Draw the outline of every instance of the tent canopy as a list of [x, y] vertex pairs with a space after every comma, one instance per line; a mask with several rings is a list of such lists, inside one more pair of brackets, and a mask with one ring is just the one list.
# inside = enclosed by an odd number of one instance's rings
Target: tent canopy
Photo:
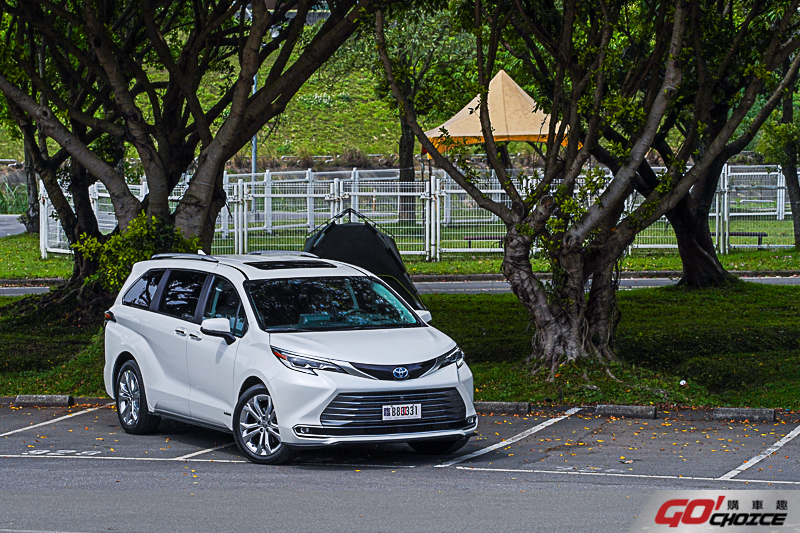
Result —
[[[495, 141], [521, 141], [546, 142], [549, 130], [549, 116], [538, 110], [534, 111], [537, 107], [536, 102], [502, 69], [490, 82], [488, 93], [488, 108]], [[472, 101], [444, 124], [425, 133], [437, 149], [446, 141], [442, 130], [446, 129], [452, 139], [462, 141], [466, 144], [483, 143], [483, 135], [479, 115], [479, 98], [477, 95]]]
[[361, 222], [337, 223], [333, 221], [307, 239], [303, 251], [312, 253], [322, 258], [349, 263], [365, 269], [378, 276], [393, 289], [413, 308], [418, 310], [426, 309], [406, 269], [393, 239], [370, 224]]

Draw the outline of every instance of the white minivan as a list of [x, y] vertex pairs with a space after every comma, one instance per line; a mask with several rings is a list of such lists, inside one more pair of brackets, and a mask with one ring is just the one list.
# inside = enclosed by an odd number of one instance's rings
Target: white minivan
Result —
[[232, 433], [244, 456], [257, 463], [280, 464], [291, 460], [302, 448], [351, 443], [405, 442], [422, 454], [449, 454], [464, 446], [478, 425], [473, 403], [473, 379], [460, 348], [449, 337], [428, 324], [430, 312], [414, 310], [377, 277], [356, 266], [289, 252], [268, 255], [218, 256], [166, 253], [136, 264], [112, 307], [106, 312], [104, 381], [108, 394], [116, 400], [120, 423], [126, 432], [140, 434], [155, 431], [161, 416]]

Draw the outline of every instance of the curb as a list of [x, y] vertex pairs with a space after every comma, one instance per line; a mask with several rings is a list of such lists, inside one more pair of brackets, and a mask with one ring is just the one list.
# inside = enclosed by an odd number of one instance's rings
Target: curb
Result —
[[741, 408], [713, 408], [712, 419], [718, 420], [748, 421], [753, 422], [774, 422], [776, 418], [775, 409]]
[[594, 413], [599, 415], [606, 416], [653, 419], [657, 417], [656, 406], [613, 405], [608, 405], [602, 404], [596, 406]]
[[480, 402], [474, 402], [476, 412], [480, 414], [489, 414], [493, 413], [506, 414], [530, 414], [530, 403], [526, 402]]
[[68, 280], [61, 278], [34, 278], [30, 279], [0, 279], [0, 287], [25, 287], [54, 286], [66, 283]]
[[13, 403], [17, 407], [69, 407], [75, 405], [75, 402], [73, 397], [69, 395], [18, 395]]

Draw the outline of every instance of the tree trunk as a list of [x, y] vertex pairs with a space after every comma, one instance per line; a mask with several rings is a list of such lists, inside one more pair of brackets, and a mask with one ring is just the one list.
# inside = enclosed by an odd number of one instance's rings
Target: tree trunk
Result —
[[667, 216], [674, 230], [683, 267], [683, 273], [679, 285], [693, 288], [712, 287], [719, 287], [735, 279], [719, 262], [709, 226], [710, 204], [704, 206], [695, 202], [691, 195], [687, 195]]
[[[793, 224], [794, 242], [796, 249], [800, 250], [800, 184], [797, 173], [798, 159], [797, 154], [798, 148], [797, 143], [793, 141], [789, 141], [785, 147], [785, 161], [782, 169], [789, 198], [791, 212]], [[793, 111], [793, 97], [796, 84], [796, 79], [783, 98], [781, 124], [794, 124]]]
[[24, 214], [20, 219], [28, 233], [39, 233], [40, 231], [38, 182], [30, 149], [26, 142], [24, 146], [25, 161], [24, 162], [24, 168], [27, 190], [27, 200], [28, 206]]
[[[399, 188], [401, 193], [411, 193], [413, 190], [411, 186], [404, 184], [414, 182], [415, 176], [414, 162], [415, 144], [416, 139], [411, 127], [406, 121], [402, 111], [400, 115], [401, 134], [398, 147], [399, 163]], [[415, 221], [415, 215], [416, 199], [412, 196], [401, 196], [399, 200], [399, 216], [400, 220], [409, 221]]]
[[581, 250], [571, 250], [559, 256], [551, 285], [557, 290], [547, 290], [541, 281], [534, 276], [530, 263], [531, 237], [520, 230], [520, 224], [511, 226], [505, 238], [505, 252], [502, 266], [503, 272], [514, 293], [529, 313], [536, 328], [532, 339], [532, 353], [528, 361], [534, 363], [534, 374], [543, 368], [549, 371], [548, 382], [553, 380], [561, 364], [584, 358], [591, 358], [605, 365], [618, 360], [612, 348], [618, 317], [613, 279], [613, 269], [606, 269], [606, 275], [597, 276], [587, 302], [584, 289], [587, 277], [584, 271], [584, 259]]

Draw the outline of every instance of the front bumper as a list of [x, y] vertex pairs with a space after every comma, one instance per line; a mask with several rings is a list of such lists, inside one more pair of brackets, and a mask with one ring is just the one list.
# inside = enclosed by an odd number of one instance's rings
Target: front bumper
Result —
[[[268, 385], [273, 396], [282, 442], [292, 446], [316, 447], [339, 444], [389, 442], [398, 442], [468, 436], [473, 434], [477, 426], [477, 418], [473, 404], [473, 377], [466, 364], [459, 369], [454, 364], [422, 378], [404, 381], [373, 380], [350, 375], [320, 371], [316, 376], [287, 369], [279, 373]], [[420, 403], [422, 407], [422, 418], [395, 422], [380, 422], [380, 405]], [[352, 402], [353, 398], [368, 398], [365, 403]]]

